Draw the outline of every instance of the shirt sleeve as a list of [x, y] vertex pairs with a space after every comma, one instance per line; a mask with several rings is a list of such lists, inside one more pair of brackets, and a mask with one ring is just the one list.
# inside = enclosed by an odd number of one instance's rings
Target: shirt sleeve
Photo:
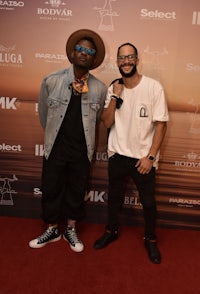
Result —
[[162, 121], [164, 122], [169, 120], [168, 108], [167, 104], [163, 87], [158, 83], [154, 94], [153, 114], [153, 121]]
[[110, 87], [108, 88], [105, 101], [104, 108], [108, 108], [109, 104], [111, 100], [111, 96], [113, 93], [113, 85], [110, 85], [112, 86], [108, 86]]

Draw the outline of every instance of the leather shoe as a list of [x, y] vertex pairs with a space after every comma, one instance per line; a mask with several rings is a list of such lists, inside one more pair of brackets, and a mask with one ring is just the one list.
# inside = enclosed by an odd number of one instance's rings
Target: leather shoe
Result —
[[145, 246], [147, 250], [149, 258], [150, 259], [152, 263], [156, 264], [160, 264], [161, 262], [161, 255], [159, 250], [157, 246], [156, 240], [145, 239]]
[[100, 238], [95, 241], [94, 246], [95, 249], [102, 249], [108, 245], [110, 243], [116, 240], [117, 240], [118, 236], [118, 232], [117, 230], [115, 231], [105, 231], [105, 232]]

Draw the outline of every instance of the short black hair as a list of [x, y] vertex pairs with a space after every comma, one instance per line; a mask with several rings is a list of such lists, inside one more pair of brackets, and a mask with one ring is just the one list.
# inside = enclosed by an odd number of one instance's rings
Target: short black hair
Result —
[[118, 47], [117, 54], [118, 57], [119, 53], [119, 52], [122, 47], [125, 46], [129, 45], [130, 46], [135, 50], [136, 56], [138, 56], [138, 51], [136, 47], [131, 43], [127, 42], [128, 43], [124, 43]]

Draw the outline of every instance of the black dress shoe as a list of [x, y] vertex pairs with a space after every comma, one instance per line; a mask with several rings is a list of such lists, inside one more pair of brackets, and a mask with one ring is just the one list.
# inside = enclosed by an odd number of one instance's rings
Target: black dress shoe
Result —
[[94, 246], [95, 249], [102, 249], [107, 246], [107, 245], [113, 241], [117, 240], [118, 236], [118, 231], [105, 231], [105, 232], [100, 238], [95, 241]]
[[147, 250], [148, 254], [149, 257], [152, 263], [156, 264], [160, 264], [161, 262], [161, 255], [159, 249], [158, 249], [156, 241], [154, 240], [145, 239], [145, 246]]

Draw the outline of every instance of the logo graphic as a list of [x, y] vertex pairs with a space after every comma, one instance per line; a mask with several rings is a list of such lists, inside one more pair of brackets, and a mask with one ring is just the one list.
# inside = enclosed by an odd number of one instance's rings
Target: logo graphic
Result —
[[35, 114], [38, 115], [38, 103], [36, 101], [35, 106], [34, 110], [35, 108]]
[[175, 11], [169, 12], [165, 12], [157, 10], [157, 9], [153, 11], [146, 9], [142, 8], [144, 9], [141, 9], [140, 14], [141, 18], [144, 19], [151, 20], [168, 21], [176, 20], [176, 13]]
[[48, 5], [49, 3], [52, 7], [56, 7], [57, 8], [61, 5], [67, 5], [65, 3], [60, 0], [49, 0], [51, 1], [47, 1], [44, 3]]
[[[87, 201], [94, 203], [97, 203], [106, 204], [108, 200], [108, 196], [106, 191], [104, 191], [90, 190], [85, 196], [84, 200]], [[137, 190], [132, 190], [134, 191], [129, 191], [129, 193], [127, 193], [131, 195], [125, 195], [123, 205], [123, 207], [128, 208], [135, 206], [133, 207], [140, 207], [141, 205], [139, 197], [139, 194]]]
[[36, 144], [35, 147], [35, 156], [43, 156], [44, 152], [44, 146], [41, 144]]
[[22, 146], [18, 144], [19, 145], [10, 145], [3, 143], [4, 144], [0, 144], [0, 152], [22, 152]]
[[186, 70], [192, 72], [199, 72], [200, 70], [200, 65], [197, 65], [196, 63], [196, 65], [192, 63], [187, 63], [186, 66]]
[[98, 152], [94, 153], [94, 158], [93, 159], [97, 161], [108, 161], [108, 156], [107, 152], [103, 152], [97, 151]]
[[115, 16], [120, 16], [116, 13], [118, 12], [113, 11], [111, 3], [114, 1], [118, 1], [116, 0], [105, 0], [104, 6], [102, 8], [94, 7], [94, 9], [99, 11], [100, 19], [100, 23], [98, 29], [102, 31], [114, 31], [113, 18]]
[[196, 12], [198, 11], [194, 11], [192, 17], [192, 25], [200, 25], [200, 11]]
[[24, 7], [24, 2], [20, 1], [0, 1], [0, 9], [3, 10], [14, 10], [14, 8], [19, 7]]
[[105, 202], [105, 198], [106, 192], [104, 191], [100, 191], [102, 192], [92, 190], [86, 194], [84, 200], [86, 201], [90, 200], [90, 202], [99, 202], [103, 203]]
[[148, 112], [146, 107], [144, 106], [142, 106], [140, 110], [140, 117], [148, 117]]
[[116, 58], [115, 58], [111, 55], [106, 53], [104, 61], [97, 70], [99, 73], [102, 72], [106, 71], [107, 73], [112, 74], [118, 74], [118, 68], [116, 62]]
[[187, 160], [192, 160], [193, 161], [200, 158], [200, 156], [198, 156], [198, 154], [193, 151], [184, 156], [182, 157], [189, 159]]
[[200, 158], [200, 156], [196, 153], [193, 151], [192, 151], [183, 156], [184, 160], [179, 161], [175, 161], [175, 165], [176, 169], [187, 170], [195, 169], [195, 170], [200, 168], [200, 161], [198, 161]]
[[146, 69], [151, 72], [151, 76], [154, 72], [154, 75], [153, 75], [155, 79], [160, 80], [160, 74], [161, 70], [162, 70], [166, 69], [162, 66], [161, 67], [160, 58], [162, 56], [168, 55], [168, 52], [166, 48], [165, 47], [160, 51], [156, 50], [152, 50], [151, 51], [150, 46], [147, 45], [143, 52], [152, 59], [149, 60], [151, 61], [145, 62]]
[[179, 197], [175, 198], [175, 197], [173, 198], [169, 198], [169, 203], [172, 204], [177, 204], [178, 207], [194, 208], [198, 207], [199, 209], [200, 204], [200, 200], [193, 199], [177, 198]]
[[22, 67], [23, 60], [22, 59], [22, 55], [18, 53], [16, 53], [16, 45], [14, 45], [10, 47], [5, 47], [4, 45], [0, 44], [0, 66], [9, 66]]
[[68, 9], [65, 7], [66, 3], [60, 0], [50, 0], [43, 3], [46, 5], [48, 5], [52, 7], [50, 8], [37, 8], [37, 13], [40, 17], [41, 20], [64, 21], [69, 21], [70, 17], [72, 17], [72, 10]]
[[135, 195], [133, 196], [125, 196], [124, 199], [124, 205], [122, 205], [126, 208], [137, 207], [141, 206], [141, 204], [137, 191], [132, 193]]
[[18, 179], [14, 174], [12, 178], [7, 178], [9, 177], [1, 178], [0, 176], [0, 182], [4, 183], [0, 187], [0, 195], [1, 193], [0, 205], [14, 205], [13, 198], [12, 199], [12, 194], [17, 194], [17, 192], [11, 188], [11, 182], [17, 181]]
[[39, 189], [41, 188], [35, 187], [33, 191], [34, 197], [36, 197], [41, 198], [42, 194], [42, 191]]
[[17, 109], [18, 106], [19, 108], [20, 102], [17, 102], [17, 98], [15, 97], [12, 98], [8, 97], [0, 97], [0, 108], [3, 109], [12, 110], [10, 109], [15, 110]]
[[42, 53], [35, 53], [35, 58], [38, 59], [44, 60], [46, 62], [51, 63], [49, 62], [54, 63], [61, 63], [66, 60], [67, 60], [67, 56], [63, 54], [58, 54]]
[[194, 113], [190, 114], [192, 115], [192, 119], [190, 129], [190, 133], [199, 134], [200, 132], [200, 114], [199, 109], [200, 103], [196, 103], [195, 104], [194, 99], [192, 99], [187, 103], [195, 107], [195, 109]]

